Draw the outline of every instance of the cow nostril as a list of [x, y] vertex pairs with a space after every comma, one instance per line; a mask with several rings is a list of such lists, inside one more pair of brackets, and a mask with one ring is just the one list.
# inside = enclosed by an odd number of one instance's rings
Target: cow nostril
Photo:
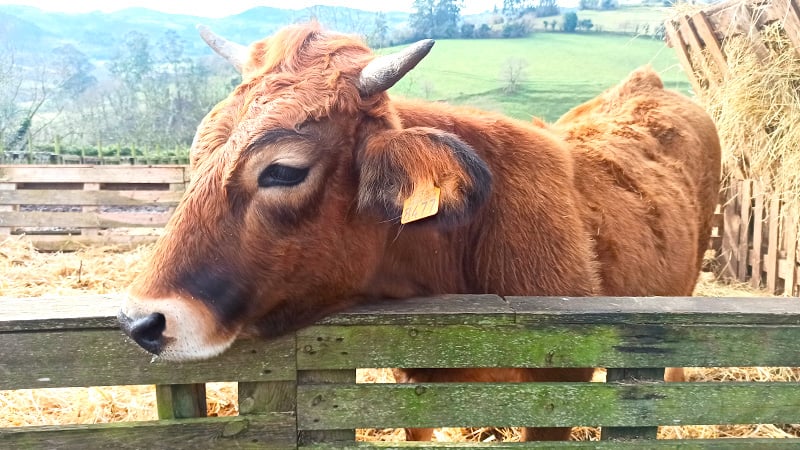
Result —
[[150, 353], [157, 354], [161, 352], [164, 342], [163, 335], [166, 325], [165, 315], [158, 313], [153, 313], [145, 317], [137, 320], [130, 326], [130, 336], [142, 347]]

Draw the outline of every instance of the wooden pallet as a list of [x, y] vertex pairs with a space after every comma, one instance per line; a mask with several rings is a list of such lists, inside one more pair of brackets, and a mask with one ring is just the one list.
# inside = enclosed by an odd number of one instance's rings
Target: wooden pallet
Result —
[[85, 245], [135, 245], [156, 240], [184, 191], [188, 178], [186, 166], [46, 166], [0, 166], [0, 236], [23, 235], [42, 250], [66, 250]]
[[[760, 37], [760, 31], [767, 25], [777, 22], [781, 23], [788, 36], [800, 56], [800, 8], [797, 0], [737, 0], [721, 3], [689, 15], [680, 15], [669, 20], [665, 25], [668, 42], [676, 51], [679, 59], [696, 93], [701, 93], [707, 84], [716, 85], [722, 82], [727, 69], [727, 56], [725, 52], [725, 40], [735, 36], [746, 36], [750, 38], [752, 51], [762, 61], [768, 58], [768, 50]], [[697, 59], [692, 58], [692, 54], [699, 54], [705, 51], [711, 56], [710, 61], [701, 62], [711, 67], [698, 67]]]

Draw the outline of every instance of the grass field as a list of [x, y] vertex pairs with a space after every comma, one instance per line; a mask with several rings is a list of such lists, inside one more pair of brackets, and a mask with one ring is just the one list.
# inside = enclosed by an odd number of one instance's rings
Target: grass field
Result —
[[[533, 115], [552, 122], [570, 108], [593, 97], [622, 79], [634, 68], [650, 63], [662, 76], [667, 87], [689, 94], [690, 86], [673, 50], [660, 41], [649, 38], [596, 33], [580, 33], [540, 32], [524, 39], [439, 40], [426, 58], [390, 91], [396, 95], [462, 104], [501, 112], [520, 119], [529, 120]], [[505, 94], [502, 71], [513, 59], [524, 60], [525, 67], [521, 89], [512, 94]]]
[[674, 8], [653, 6], [632, 6], [630, 7], [624, 7], [614, 10], [608, 10], [604, 11], [596, 10], [585, 10], [577, 11], [579, 20], [590, 19], [594, 25], [596, 31], [612, 32], [633, 33], [637, 31], [642, 32], [642, 28], [647, 25], [651, 33], [660, 25], [662, 25], [669, 17], [675, 13]]

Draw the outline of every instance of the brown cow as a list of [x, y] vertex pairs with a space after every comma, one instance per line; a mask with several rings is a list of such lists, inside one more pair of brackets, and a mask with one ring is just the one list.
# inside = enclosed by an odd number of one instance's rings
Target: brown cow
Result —
[[[706, 113], [689, 99], [664, 89], [657, 75], [648, 68], [637, 70], [625, 82], [570, 112], [552, 127], [525, 123], [496, 114], [439, 104], [390, 98], [385, 91], [425, 56], [434, 42], [424, 40], [395, 55], [376, 58], [364, 44], [350, 37], [322, 31], [316, 23], [289, 27], [247, 49], [201, 30], [209, 44], [241, 70], [244, 81], [201, 122], [192, 149], [192, 180], [144, 272], [135, 281], [119, 319], [124, 330], [145, 349], [172, 361], [205, 358], [220, 354], [243, 332], [270, 337], [287, 333], [355, 303], [381, 298], [401, 299], [447, 293], [493, 293], [503, 295], [611, 296], [690, 295], [697, 279], [717, 196], [720, 148], [714, 125]], [[552, 370], [508, 369], [398, 371], [403, 381], [588, 380], [592, 369]], [[437, 214], [401, 226], [404, 201], [423, 192], [435, 198], [434, 187], [440, 189]], [[566, 438], [569, 429], [541, 429], [527, 432], [528, 439]], [[410, 438], [428, 438], [431, 430], [410, 430]]]

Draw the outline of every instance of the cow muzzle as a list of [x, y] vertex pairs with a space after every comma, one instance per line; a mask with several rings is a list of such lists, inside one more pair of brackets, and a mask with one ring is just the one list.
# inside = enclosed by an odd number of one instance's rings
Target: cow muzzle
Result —
[[179, 361], [206, 359], [220, 354], [232, 344], [239, 330], [230, 330], [222, 327], [211, 312], [200, 302], [180, 298], [154, 299], [145, 299], [129, 296], [117, 316], [121, 330], [143, 349], [166, 360]]
[[165, 340], [163, 333], [166, 327], [166, 319], [164, 315], [160, 313], [152, 313], [140, 319], [134, 320], [129, 317], [121, 310], [118, 315], [118, 320], [123, 331], [145, 350], [158, 356], [164, 348]]

